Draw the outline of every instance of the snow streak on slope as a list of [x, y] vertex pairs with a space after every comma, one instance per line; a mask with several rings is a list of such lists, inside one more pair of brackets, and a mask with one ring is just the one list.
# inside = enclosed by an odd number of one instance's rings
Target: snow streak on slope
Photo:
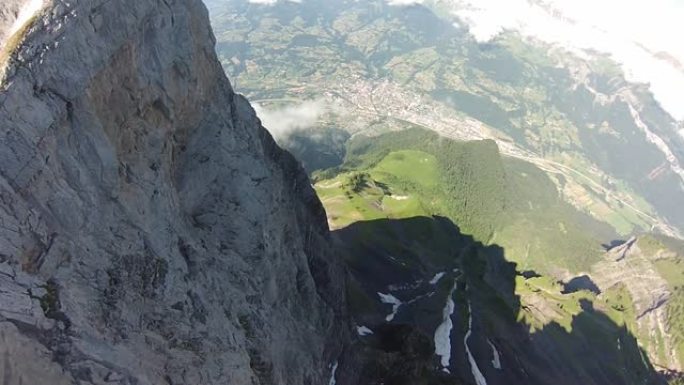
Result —
[[492, 363], [493, 367], [496, 369], [501, 370], [502, 368], [500, 359], [500, 355], [494, 344], [489, 340], [487, 340], [488, 343], [492, 349], [493, 356]]
[[469, 348], [468, 344], [468, 340], [472, 333], [472, 324], [473, 320], [472, 315], [472, 308], [470, 302], [468, 304], [469, 315], [468, 330], [463, 340], [465, 349], [467, 354], [472, 373], [477, 385], [487, 385], [486, 380], [479, 368], [475, 359]]
[[441, 357], [441, 363], [443, 370], [448, 372], [448, 368], [451, 356], [451, 343], [450, 336], [453, 325], [451, 318], [454, 311], [455, 305], [452, 297], [456, 287], [456, 282], [454, 279], [454, 283], [449, 293], [446, 304], [443, 310], [443, 322], [439, 325], [434, 334], [435, 354]]
[[439, 281], [445, 274], [444, 272], [439, 272], [441, 273], [438, 273], [431, 279], [429, 283], [432, 285], [434, 285], [438, 283]]
[[369, 328], [365, 326], [358, 326], [356, 327], [357, 331], [357, 334], [360, 336], [365, 336], [374, 334], [373, 331]]
[[393, 320], [402, 304], [402, 301], [390, 294], [385, 294], [378, 292], [380, 298], [383, 303], [392, 305], [392, 312], [386, 317], [386, 321], [389, 322]]
[[332, 367], [331, 372], [331, 376], [329, 381], [329, 385], [336, 385], [336, 371], [338, 367], [338, 361], [335, 361], [335, 362]]

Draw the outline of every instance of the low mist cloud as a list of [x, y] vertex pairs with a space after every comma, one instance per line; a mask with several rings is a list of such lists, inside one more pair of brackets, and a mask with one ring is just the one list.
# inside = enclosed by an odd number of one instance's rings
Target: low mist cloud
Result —
[[[279, 0], [248, 0], [249, 3], [254, 4], [268, 5], [272, 5], [276, 4]], [[302, 0], [282, 0], [285, 1], [295, 3], [301, 3]]]
[[324, 100], [319, 99], [317, 100], [310, 100], [297, 104], [279, 108], [269, 108], [257, 103], [254, 104], [254, 108], [263, 125], [273, 136], [277, 141], [284, 141], [294, 132], [315, 127], [318, 125], [320, 119], [323, 115], [331, 110]]
[[470, 27], [470, 31], [478, 41], [488, 41], [503, 31], [510, 30], [551, 43], [556, 43], [579, 54], [593, 50], [606, 53], [621, 65], [630, 81], [647, 83], [662, 107], [677, 119], [684, 120], [684, 48], [681, 42], [681, 24], [684, 19], [684, 3], [679, 0], [624, 1], [612, 0], [433, 0], [451, 6], [454, 13]]
[[393, 6], [407, 6], [417, 4], [422, 4], [424, 0], [386, 0], [388, 5]]

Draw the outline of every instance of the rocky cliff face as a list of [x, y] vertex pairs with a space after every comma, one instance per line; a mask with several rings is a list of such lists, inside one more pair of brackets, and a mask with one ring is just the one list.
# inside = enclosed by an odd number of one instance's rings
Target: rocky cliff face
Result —
[[214, 41], [205, 9], [200, 0], [53, 0], [33, 20], [21, 45], [12, 51], [0, 90], [0, 373], [4, 384], [326, 384], [346, 338], [342, 273], [328, 247], [325, 214], [304, 173], [292, 157], [278, 148], [259, 122], [246, 99], [234, 93], [214, 55]]
[[[621, 286], [627, 290], [633, 303], [637, 330], [642, 345], [648, 354], [650, 359], [662, 369], [681, 372], [683, 368], [678, 355], [678, 346], [681, 342], [672, 332], [679, 326], [670, 324], [668, 317], [668, 310], [672, 297], [672, 291], [662, 273], [656, 265], [658, 259], [664, 260], [677, 255], [666, 249], [652, 250], [643, 247], [649, 238], [645, 237], [633, 237], [623, 244], [609, 250], [603, 260], [594, 266], [591, 276], [602, 291]], [[678, 271], [674, 270], [670, 274], [676, 276]]]

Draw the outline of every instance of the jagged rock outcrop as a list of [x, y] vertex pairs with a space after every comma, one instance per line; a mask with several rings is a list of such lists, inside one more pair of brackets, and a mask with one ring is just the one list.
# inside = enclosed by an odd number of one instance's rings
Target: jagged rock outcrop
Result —
[[[622, 286], [629, 292], [634, 308], [636, 323], [643, 347], [647, 352], [651, 360], [662, 368], [677, 370], [681, 370], [682, 366], [677, 355], [676, 341], [670, 334], [667, 318], [667, 304], [672, 294], [667, 282], [656, 268], [654, 261], [658, 257], [640, 248], [641, 239], [637, 237], [631, 237], [628, 241], [607, 251], [603, 260], [593, 267], [592, 278], [601, 290], [605, 291], [616, 286]], [[667, 352], [662, 355], [658, 352]]]
[[0, 89], [0, 376], [5, 384], [317, 384], [329, 382], [331, 369], [349, 335], [344, 320], [344, 273], [329, 249], [325, 214], [303, 170], [289, 154], [281, 150], [261, 126], [247, 100], [233, 92], [214, 54], [214, 38], [201, 0], [53, 0], [29, 28], [23, 44], [13, 51]]
[[625, 285], [632, 295], [637, 318], [641, 318], [647, 313], [656, 309], [665, 303], [671, 294], [666, 281], [660, 275], [651, 262], [649, 256], [642, 252], [638, 245], [637, 238], [633, 237], [626, 242], [609, 250], [602, 261], [594, 266], [592, 275], [602, 292], [615, 285]]

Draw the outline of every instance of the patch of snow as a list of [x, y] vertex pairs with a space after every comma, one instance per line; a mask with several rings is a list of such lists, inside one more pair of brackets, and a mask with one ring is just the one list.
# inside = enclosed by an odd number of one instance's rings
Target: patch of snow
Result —
[[432, 285], [434, 285], [438, 283], [439, 281], [445, 274], [444, 272], [439, 272], [441, 273], [438, 273], [428, 282]]
[[409, 196], [399, 195], [393, 195], [389, 198], [399, 201], [401, 201], [409, 199]]
[[648, 371], [650, 367], [649, 365], [642, 349], [638, 349], [640, 354], [641, 359], [644, 366]]
[[500, 355], [494, 344], [488, 339], [487, 341], [491, 348], [492, 348], [493, 356], [492, 364], [495, 369], [501, 370], [502, 368], [500, 359]]
[[336, 371], [338, 367], [338, 361], [335, 361], [335, 362], [332, 367], [330, 380], [329, 381], [329, 385], [336, 385], [336, 379], [335, 377]]
[[[396, 263], [400, 265], [405, 266], [406, 264], [405, 262], [401, 261], [395, 257], [391, 255], [388, 254], [387, 257], [395, 263]], [[391, 290], [391, 285], [390, 288]]]
[[479, 368], [475, 359], [471, 351], [470, 350], [467, 342], [470, 337], [472, 333], [472, 308], [470, 302], [468, 302], [469, 318], [468, 326], [468, 330], [463, 340], [465, 349], [468, 357], [469, 363], [471, 367], [471, 371], [477, 385], [487, 385], [486, 380]]
[[386, 317], [386, 321], [389, 322], [393, 320], [402, 304], [402, 301], [390, 294], [385, 294], [378, 292], [380, 298], [383, 303], [393, 305], [392, 309], [392, 313]]
[[372, 335], [373, 333], [373, 331], [369, 328], [365, 326], [357, 326], [356, 328], [359, 336], [363, 336]]
[[453, 286], [450, 292], [445, 306], [442, 313], [443, 321], [437, 328], [434, 335], [435, 354], [441, 357], [441, 365], [448, 373], [448, 368], [451, 356], [451, 343], [450, 336], [453, 325], [451, 318], [455, 308], [455, 304], [452, 298], [454, 292], [456, 288], [456, 284], [455, 280]]

